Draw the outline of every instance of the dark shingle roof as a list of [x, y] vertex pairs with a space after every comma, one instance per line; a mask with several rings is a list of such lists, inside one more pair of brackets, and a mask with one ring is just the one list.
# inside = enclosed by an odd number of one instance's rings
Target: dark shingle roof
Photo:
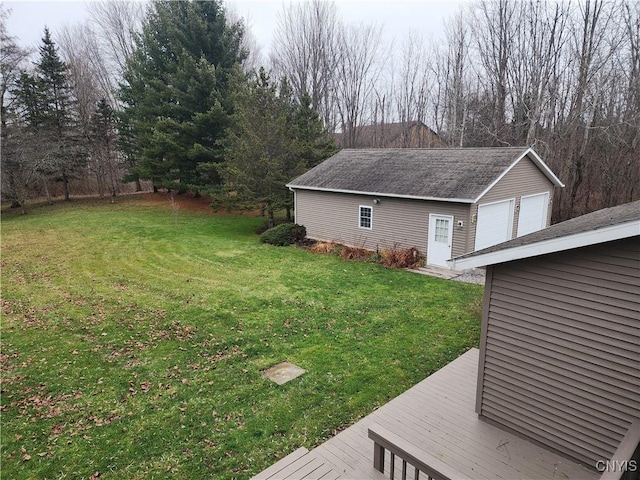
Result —
[[[478, 266], [490, 265], [504, 261], [517, 259], [547, 253], [551, 253], [599, 243], [613, 239], [627, 238], [631, 236], [640, 236], [640, 200], [618, 206], [600, 210], [553, 225], [545, 229], [520, 237], [471, 253], [456, 257], [455, 262], [463, 261], [463, 265], [470, 262]], [[611, 232], [611, 227], [620, 227], [607, 236], [597, 234], [607, 228]], [[573, 239], [582, 237], [579, 242]], [[583, 238], [587, 235], [591, 238]]]
[[[430, 199], [457, 200], [473, 202], [529, 149], [526, 147], [506, 147], [502, 148], [399, 149], [344, 149], [288, 184], [292, 188], [347, 192], [359, 192], [387, 196], [397, 196]], [[558, 184], [562, 185], [543, 163], [543, 172]]]

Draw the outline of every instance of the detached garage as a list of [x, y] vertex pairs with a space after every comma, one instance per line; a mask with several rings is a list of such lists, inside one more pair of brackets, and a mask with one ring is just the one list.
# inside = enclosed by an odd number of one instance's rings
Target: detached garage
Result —
[[450, 258], [500, 243], [509, 239], [547, 227], [550, 222], [550, 207], [555, 189], [564, 186], [533, 149], [525, 147], [500, 148], [414, 149], [345, 149], [289, 183], [288, 187], [294, 192], [296, 222], [305, 226], [309, 237], [322, 241], [331, 241], [372, 250], [388, 248], [416, 248], [426, 254], [428, 264], [446, 267]]

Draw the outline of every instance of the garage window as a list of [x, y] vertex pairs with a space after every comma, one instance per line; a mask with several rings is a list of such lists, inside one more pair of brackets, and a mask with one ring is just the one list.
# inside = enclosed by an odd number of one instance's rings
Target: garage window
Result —
[[372, 207], [366, 206], [359, 206], [359, 228], [367, 229], [372, 230]]

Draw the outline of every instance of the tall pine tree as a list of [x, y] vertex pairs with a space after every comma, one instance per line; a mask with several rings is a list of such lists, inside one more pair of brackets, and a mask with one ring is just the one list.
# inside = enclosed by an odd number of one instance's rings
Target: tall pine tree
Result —
[[189, 1], [177, 2], [162, 0], [154, 3], [147, 17], [133, 57], [127, 65], [119, 96], [125, 107], [119, 114], [119, 127], [122, 147], [129, 158], [131, 178], [151, 179], [156, 187], [198, 190], [204, 184], [219, 179], [203, 178], [198, 167], [221, 161], [221, 152], [217, 142], [227, 126], [231, 105], [226, 99], [228, 76], [235, 64], [241, 62], [247, 54], [241, 49], [242, 26], [228, 24], [222, 4], [218, 1], [200, 2]]
[[[42, 44], [39, 48], [40, 55], [32, 73], [22, 72], [13, 93], [16, 97], [16, 106], [22, 126], [25, 130], [22, 134], [25, 138], [30, 135], [32, 144], [29, 155], [43, 181], [48, 196], [48, 181], [52, 179], [62, 183], [65, 200], [69, 200], [69, 183], [87, 163], [86, 145], [79, 124], [74, 99], [73, 88], [68, 79], [66, 65], [59, 57], [57, 48], [51, 37], [49, 30], [45, 28]], [[23, 138], [22, 143], [29, 142]]]

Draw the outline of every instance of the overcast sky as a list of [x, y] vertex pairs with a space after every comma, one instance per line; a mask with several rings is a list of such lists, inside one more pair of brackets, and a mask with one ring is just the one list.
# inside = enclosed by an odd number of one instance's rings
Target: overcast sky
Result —
[[[442, 34], [443, 21], [458, 10], [462, 4], [470, 2], [468, 0], [336, 0], [339, 14], [346, 23], [376, 23], [384, 26], [383, 30], [386, 36], [401, 39], [406, 31], [413, 30], [418, 31], [428, 38], [432, 35], [437, 38]], [[55, 39], [55, 32], [66, 24], [70, 25], [83, 22], [86, 18], [88, 2], [80, 1], [4, 1], [5, 7], [11, 10], [7, 25], [9, 33], [17, 38], [22, 46], [36, 47], [40, 44], [45, 24], [49, 27]], [[267, 54], [272, 38], [272, 33], [276, 25], [276, 14], [288, 3], [281, 0], [233, 0], [225, 2], [245, 18], [262, 48], [263, 53]]]

